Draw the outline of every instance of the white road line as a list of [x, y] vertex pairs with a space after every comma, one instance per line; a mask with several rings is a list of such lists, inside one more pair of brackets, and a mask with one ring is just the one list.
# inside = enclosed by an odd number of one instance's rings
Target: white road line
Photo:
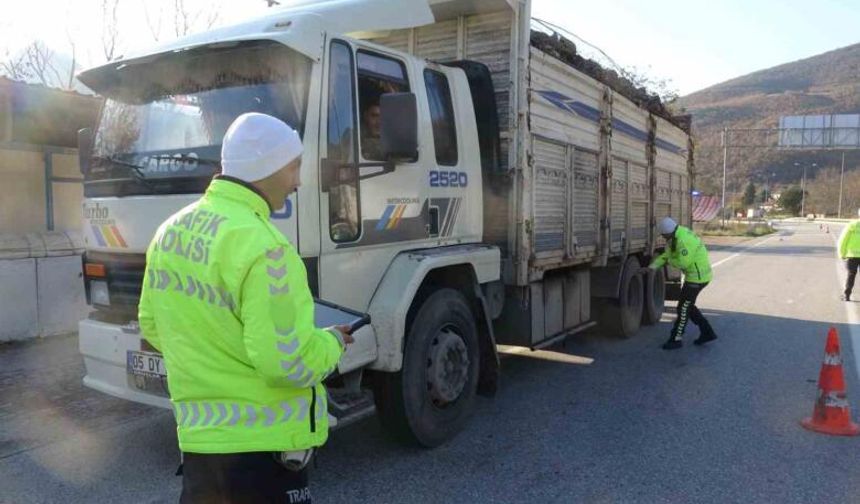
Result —
[[[854, 357], [855, 371], [860, 379], [860, 317], [854, 304], [846, 301], [844, 304], [848, 321], [849, 336], [851, 340]], [[837, 232], [830, 235], [834, 242], [834, 255], [836, 256], [835, 269], [839, 286], [844, 286], [846, 273], [843, 260], [839, 258], [838, 251], [838, 241]]]
[[766, 243], [771, 240], [780, 236], [779, 234], [775, 234], [755, 244], [745, 248], [744, 249], [725, 258], [711, 265], [712, 269], [717, 267], [741, 255], [745, 252], [749, 250], [760, 246]]

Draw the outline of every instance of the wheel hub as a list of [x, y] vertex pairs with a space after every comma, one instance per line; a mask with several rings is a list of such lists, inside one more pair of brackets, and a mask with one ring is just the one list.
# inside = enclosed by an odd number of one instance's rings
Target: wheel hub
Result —
[[441, 330], [433, 340], [428, 353], [427, 372], [427, 380], [428, 390], [431, 398], [436, 405], [441, 406], [455, 401], [464, 389], [467, 381], [469, 362], [467, 348], [463, 339], [449, 328]]

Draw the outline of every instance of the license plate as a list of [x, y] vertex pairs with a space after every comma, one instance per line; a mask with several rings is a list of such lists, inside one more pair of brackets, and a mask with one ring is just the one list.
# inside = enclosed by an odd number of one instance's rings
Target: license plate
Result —
[[148, 393], [161, 396], [168, 396], [166, 370], [162, 355], [157, 353], [137, 351], [127, 351], [127, 376], [129, 386]]

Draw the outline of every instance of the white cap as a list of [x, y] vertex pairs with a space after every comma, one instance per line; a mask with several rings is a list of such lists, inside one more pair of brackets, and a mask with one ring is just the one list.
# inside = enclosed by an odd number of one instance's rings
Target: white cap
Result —
[[664, 217], [661, 221], [658, 227], [660, 234], [664, 235], [668, 235], [673, 234], [676, 229], [678, 225], [673, 219], [669, 217]]
[[255, 113], [245, 113], [237, 118], [231, 125], [224, 136], [221, 153], [222, 174], [250, 182], [261, 180], [275, 173], [302, 155], [303, 145], [297, 132], [281, 120], [265, 114]]

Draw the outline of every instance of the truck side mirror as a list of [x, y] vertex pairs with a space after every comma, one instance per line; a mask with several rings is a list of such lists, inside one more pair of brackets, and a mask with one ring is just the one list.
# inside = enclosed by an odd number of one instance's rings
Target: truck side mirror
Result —
[[380, 136], [382, 153], [385, 158], [392, 161], [417, 159], [418, 153], [418, 136], [417, 101], [414, 93], [386, 93], [381, 96], [380, 101], [381, 129]]
[[78, 152], [79, 168], [82, 174], [86, 176], [89, 171], [90, 167], [90, 160], [93, 148], [93, 132], [91, 128], [83, 128], [78, 131]]

